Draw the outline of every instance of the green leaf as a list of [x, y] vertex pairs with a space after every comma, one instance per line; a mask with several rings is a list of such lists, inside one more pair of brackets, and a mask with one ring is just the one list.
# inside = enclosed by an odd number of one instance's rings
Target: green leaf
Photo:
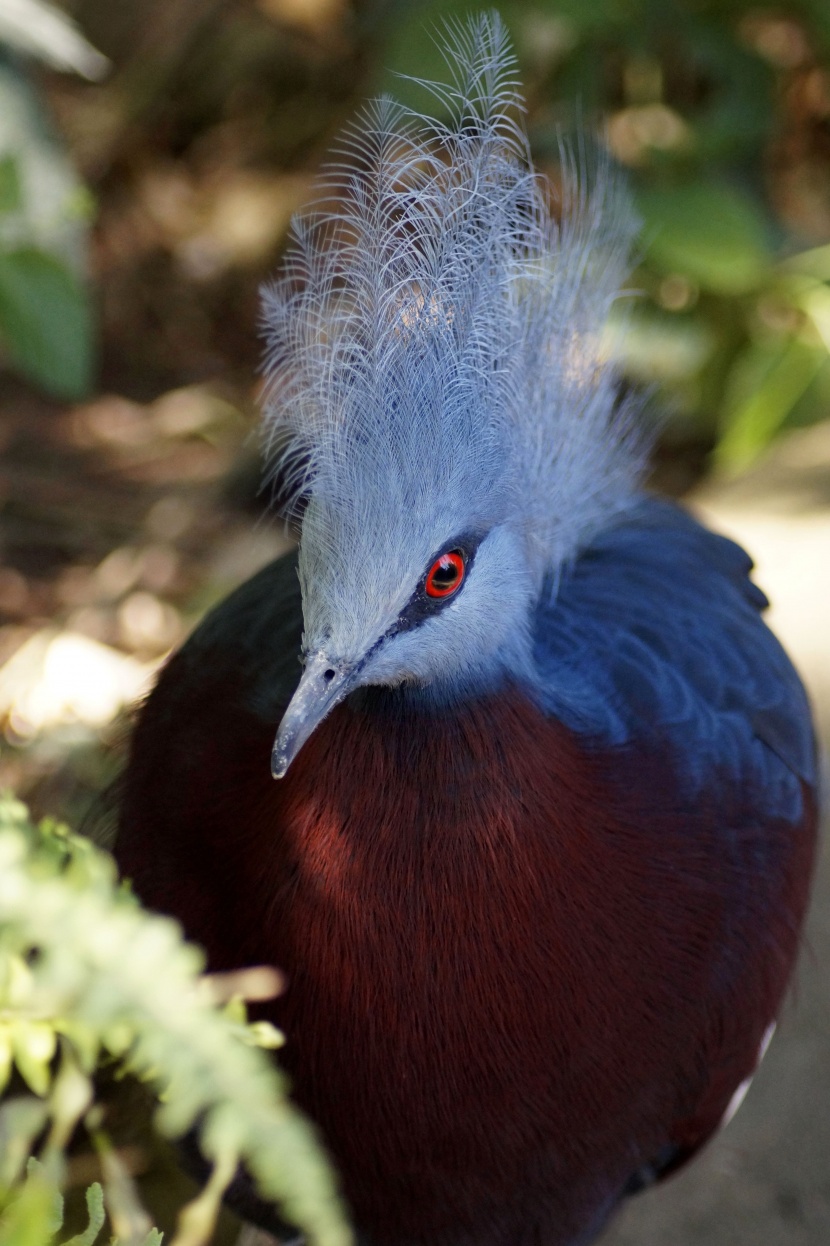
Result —
[[86, 1203], [89, 1218], [87, 1228], [81, 1233], [69, 1239], [63, 1246], [93, 1246], [104, 1224], [106, 1216], [104, 1202], [103, 1190], [100, 1183], [95, 1182], [86, 1190]]
[[31, 1149], [37, 1136], [47, 1122], [48, 1108], [44, 1102], [30, 1097], [7, 1100], [0, 1108], [0, 1191], [4, 1192], [19, 1180], [29, 1158]]
[[145, 1239], [152, 1228], [150, 1218], [141, 1203], [135, 1183], [106, 1136], [100, 1132], [96, 1132], [93, 1137], [99, 1156], [103, 1175], [105, 1202], [116, 1240], [123, 1242], [128, 1246]]
[[0, 1022], [0, 1093], [1, 1095], [10, 1078], [13, 1060], [12, 1055], [12, 1046], [10, 1028], [5, 1024]]
[[98, 1061], [101, 1045], [100, 1035], [92, 1027], [67, 1018], [58, 1018], [55, 1023], [56, 1032], [64, 1036], [71, 1044], [81, 1069], [88, 1074], [93, 1072]]
[[221, 1157], [215, 1162], [209, 1179], [198, 1195], [182, 1208], [177, 1219], [175, 1246], [201, 1246], [212, 1239], [221, 1206], [221, 1200], [236, 1171], [236, 1154], [232, 1148], [229, 1153]]
[[63, 1147], [67, 1145], [80, 1118], [90, 1105], [93, 1097], [92, 1081], [80, 1070], [74, 1048], [65, 1040], [62, 1045], [62, 1058], [59, 1070], [53, 1082], [51, 1097], [51, 1106], [53, 1121], [51, 1144]]
[[692, 183], [681, 186], [641, 189], [635, 198], [644, 224], [643, 235], [647, 259], [666, 272], [682, 274], [694, 280], [704, 289], [723, 295], [741, 294], [756, 288], [767, 276], [772, 260], [765, 219], [759, 206], [751, 197], [733, 187], [711, 183]]
[[0, 157], [0, 214], [7, 214], [21, 210], [23, 200], [18, 161], [16, 155], [8, 154]]
[[285, 1039], [282, 1033], [277, 1028], [267, 1021], [248, 1023], [242, 1039], [252, 1045], [271, 1050], [277, 1050], [285, 1045]]
[[48, 1246], [63, 1223], [63, 1198], [44, 1166], [31, 1157], [27, 1164], [25, 1181], [16, 1196], [6, 1209], [0, 1223], [0, 1246]]
[[51, 1077], [50, 1064], [56, 1049], [56, 1038], [54, 1028], [47, 1023], [30, 1021], [19, 1019], [11, 1026], [11, 1033], [15, 1062], [20, 1072], [30, 1089], [37, 1095], [45, 1095], [49, 1089]]
[[[3, 944], [18, 961], [36, 947], [38, 954], [27, 966], [29, 979], [19, 1003], [11, 1005], [10, 1029], [29, 1026], [26, 1052], [42, 1061], [48, 1051], [42, 1035], [32, 1033], [31, 1026], [46, 1023], [71, 1035], [73, 1025], [93, 1029], [101, 1042], [120, 1029], [129, 1039], [129, 1064], [141, 1075], [152, 1073], [165, 1097], [156, 1120], [164, 1132], [180, 1134], [198, 1120], [202, 1150], [228, 1172], [244, 1162], [266, 1197], [281, 1204], [286, 1218], [319, 1246], [350, 1246], [351, 1240], [333, 1175], [313, 1129], [285, 1098], [283, 1079], [265, 1053], [249, 1045], [246, 1027], [216, 1011], [200, 980], [204, 954], [184, 942], [175, 922], [143, 913], [135, 900], [119, 886], [111, 859], [89, 842], [51, 823], [32, 824], [23, 806], [0, 795], [0, 910], [3, 914]], [[99, 1131], [95, 1106], [86, 1115], [86, 1124], [100, 1150], [106, 1202], [115, 1234], [123, 1241], [159, 1244], [128, 1173]], [[69, 1129], [89, 1091], [78, 1061], [66, 1086], [57, 1081], [43, 1109], [51, 1127], [45, 1155], [62, 1162]], [[35, 1140], [24, 1119], [5, 1115], [0, 1107], [0, 1172], [19, 1185], [21, 1165]], [[3, 1238], [5, 1221], [0, 1221], [0, 1246], [47, 1246], [47, 1237]], [[67, 1058], [76, 1059], [75, 1048], [65, 1041]], [[218, 1177], [205, 1202], [215, 1200]], [[7, 974], [7, 995], [14, 985]], [[39, 1020], [31, 1021], [33, 1003]]]
[[776, 434], [828, 358], [823, 348], [797, 338], [784, 340], [777, 351], [765, 341], [756, 342], [736, 361], [728, 387], [733, 396], [732, 403], [728, 403], [724, 422], [725, 430], [716, 449], [716, 461], [727, 470], [738, 470], [752, 462]]
[[88, 295], [73, 273], [57, 259], [33, 247], [24, 247], [0, 255], [0, 336], [12, 362], [27, 376], [51, 393], [61, 398], [74, 399], [84, 396], [90, 389], [93, 366], [93, 329]]

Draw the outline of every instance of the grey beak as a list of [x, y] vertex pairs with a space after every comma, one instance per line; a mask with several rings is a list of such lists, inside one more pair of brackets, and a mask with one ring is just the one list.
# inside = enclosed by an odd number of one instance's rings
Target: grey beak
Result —
[[298, 686], [284, 714], [273, 745], [271, 765], [272, 776], [276, 779], [284, 777], [291, 763], [306, 741], [331, 710], [348, 694], [356, 667], [331, 660], [322, 650], [307, 657], [304, 670]]

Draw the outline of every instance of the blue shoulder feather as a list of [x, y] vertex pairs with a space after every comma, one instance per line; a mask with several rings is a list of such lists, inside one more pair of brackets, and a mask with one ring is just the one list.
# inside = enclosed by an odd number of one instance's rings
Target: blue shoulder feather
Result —
[[552, 603], [539, 604], [535, 621], [535, 657], [542, 680], [543, 708], [601, 744], [668, 744], [691, 797], [720, 778], [758, 792], [757, 802], [769, 815], [798, 816], [802, 810], [801, 781], [816, 782], [816, 753], [809, 708], [802, 684], [785, 653], [760, 616], [767, 598], [749, 579], [752, 561], [735, 543], [708, 531], [676, 506], [655, 499], [647, 499], [595, 540], [575, 562]]

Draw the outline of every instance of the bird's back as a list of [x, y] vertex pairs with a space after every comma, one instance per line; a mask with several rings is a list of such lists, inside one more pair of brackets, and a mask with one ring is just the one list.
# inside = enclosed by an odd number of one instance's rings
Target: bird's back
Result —
[[218, 969], [268, 960], [287, 970], [289, 989], [269, 1012], [289, 1036], [285, 1054], [297, 1098], [317, 1119], [340, 1167], [357, 1224], [373, 1242], [438, 1246], [570, 1246], [589, 1241], [625, 1190], [685, 1159], [716, 1127], [738, 1085], [752, 1070], [765, 1032], [777, 1013], [795, 954], [809, 885], [815, 831], [813, 746], [806, 703], [797, 677], [762, 621], [744, 554], [667, 505], [644, 501], [583, 551], [534, 616], [535, 680], [513, 680], [440, 706], [414, 688], [364, 688], [330, 713], [277, 786], [268, 775], [273, 731], [299, 677], [300, 597], [292, 557], [273, 563], [214, 611], [167, 667], [139, 719], [126, 780], [118, 856], [145, 901], [178, 916]]

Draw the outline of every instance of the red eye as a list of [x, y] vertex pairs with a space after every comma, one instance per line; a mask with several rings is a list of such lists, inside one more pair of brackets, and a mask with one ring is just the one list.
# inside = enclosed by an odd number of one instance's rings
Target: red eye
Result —
[[427, 595], [433, 598], [445, 598], [455, 593], [463, 581], [465, 570], [465, 563], [463, 554], [458, 550], [453, 550], [442, 555], [434, 562], [427, 574], [425, 582], [425, 588]]

